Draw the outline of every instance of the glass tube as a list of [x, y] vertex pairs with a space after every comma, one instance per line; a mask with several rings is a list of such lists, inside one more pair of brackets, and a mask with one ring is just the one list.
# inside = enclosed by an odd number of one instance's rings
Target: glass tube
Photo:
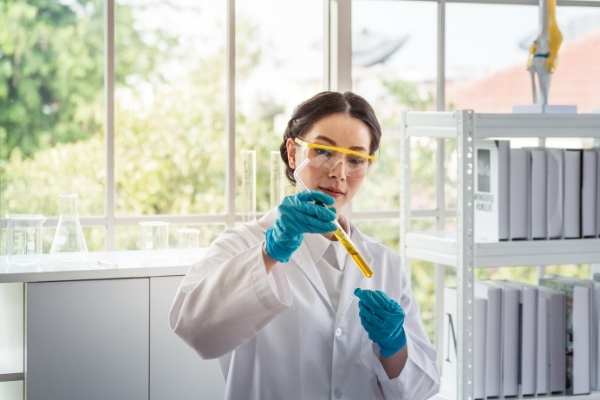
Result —
[[242, 150], [241, 153], [242, 172], [241, 183], [241, 188], [240, 192], [241, 196], [241, 210], [242, 220], [246, 222], [254, 220], [256, 217], [256, 150]]
[[270, 160], [270, 201], [269, 208], [272, 209], [277, 207], [281, 202], [285, 194], [285, 166], [281, 159], [280, 151], [271, 151]]

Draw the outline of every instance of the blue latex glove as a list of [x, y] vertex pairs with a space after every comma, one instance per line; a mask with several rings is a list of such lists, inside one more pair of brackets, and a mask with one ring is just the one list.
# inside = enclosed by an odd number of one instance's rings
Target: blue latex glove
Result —
[[304, 233], [323, 233], [335, 231], [337, 226], [333, 223], [336, 217], [335, 209], [325, 207], [335, 203], [334, 198], [324, 193], [317, 191], [304, 191], [297, 194], [285, 197], [278, 208], [279, 216], [271, 228], [267, 229], [265, 236], [265, 251], [272, 258], [283, 263], [288, 262], [293, 252], [299, 248], [302, 242]]
[[384, 292], [377, 290], [364, 290], [356, 287], [354, 293], [359, 299], [359, 314], [363, 327], [367, 331], [369, 338], [379, 346], [381, 356], [388, 358], [395, 354], [406, 346], [407, 341], [403, 325], [404, 323], [404, 312], [401, 306], [394, 300], [387, 296]]

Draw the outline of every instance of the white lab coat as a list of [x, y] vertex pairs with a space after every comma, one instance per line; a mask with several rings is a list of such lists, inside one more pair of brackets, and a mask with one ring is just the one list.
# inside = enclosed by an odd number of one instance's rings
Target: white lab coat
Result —
[[[305, 241], [287, 264], [277, 265], [267, 274], [261, 252], [265, 229], [274, 222], [278, 211], [273, 210], [260, 220], [225, 231], [212, 243], [203, 259], [191, 268], [179, 287], [170, 312], [170, 327], [203, 358], [218, 358], [226, 380], [226, 399], [234, 400], [307, 399], [407, 399], [414, 400], [425, 399], [438, 392], [439, 382], [435, 353], [422, 327], [418, 307], [411, 294], [410, 281], [396, 253], [352, 227], [352, 239], [374, 271], [374, 277], [366, 280], [347, 257], [337, 312], [332, 307], [322, 280]], [[377, 356], [377, 348], [369, 339], [359, 320], [357, 300], [353, 293], [356, 287], [381, 290], [399, 301], [405, 311], [405, 327], [408, 345], [408, 361], [398, 378], [389, 379]]]

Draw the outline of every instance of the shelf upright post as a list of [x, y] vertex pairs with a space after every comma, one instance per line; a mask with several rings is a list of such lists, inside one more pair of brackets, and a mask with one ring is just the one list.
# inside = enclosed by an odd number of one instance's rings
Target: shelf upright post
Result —
[[458, 132], [457, 139], [458, 173], [457, 224], [457, 278], [458, 324], [457, 347], [457, 399], [472, 400], [474, 391], [473, 376], [473, 340], [474, 254], [474, 202], [473, 198], [474, 188], [474, 164], [475, 160], [474, 149], [474, 118], [473, 111], [458, 111], [456, 116]]
[[[591, 264], [590, 269], [591, 274], [590, 279], [593, 279], [593, 275], [596, 273], [600, 273], [600, 264], [598, 263], [594, 263], [596, 264]], [[593, 141], [593, 146], [597, 148], [600, 148], [600, 138], [594, 138]], [[596, 203], [600, 202], [600, 198], [596, 198]], [[596, 217], [597, 222], [598, 221], [598, 217]], [[600, 160], [597, 161], [600, 162]]]

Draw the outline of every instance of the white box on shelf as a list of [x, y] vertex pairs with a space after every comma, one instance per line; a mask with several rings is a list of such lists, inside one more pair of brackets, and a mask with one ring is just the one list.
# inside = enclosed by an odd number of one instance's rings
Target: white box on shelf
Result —
[[475, 183], [474, 194], [475, 216], [475, 242], [496, 242], [500, 240], [508, 240], [509, 234], [509, 141], [493, 141], [483, 140], [476, 143]]

